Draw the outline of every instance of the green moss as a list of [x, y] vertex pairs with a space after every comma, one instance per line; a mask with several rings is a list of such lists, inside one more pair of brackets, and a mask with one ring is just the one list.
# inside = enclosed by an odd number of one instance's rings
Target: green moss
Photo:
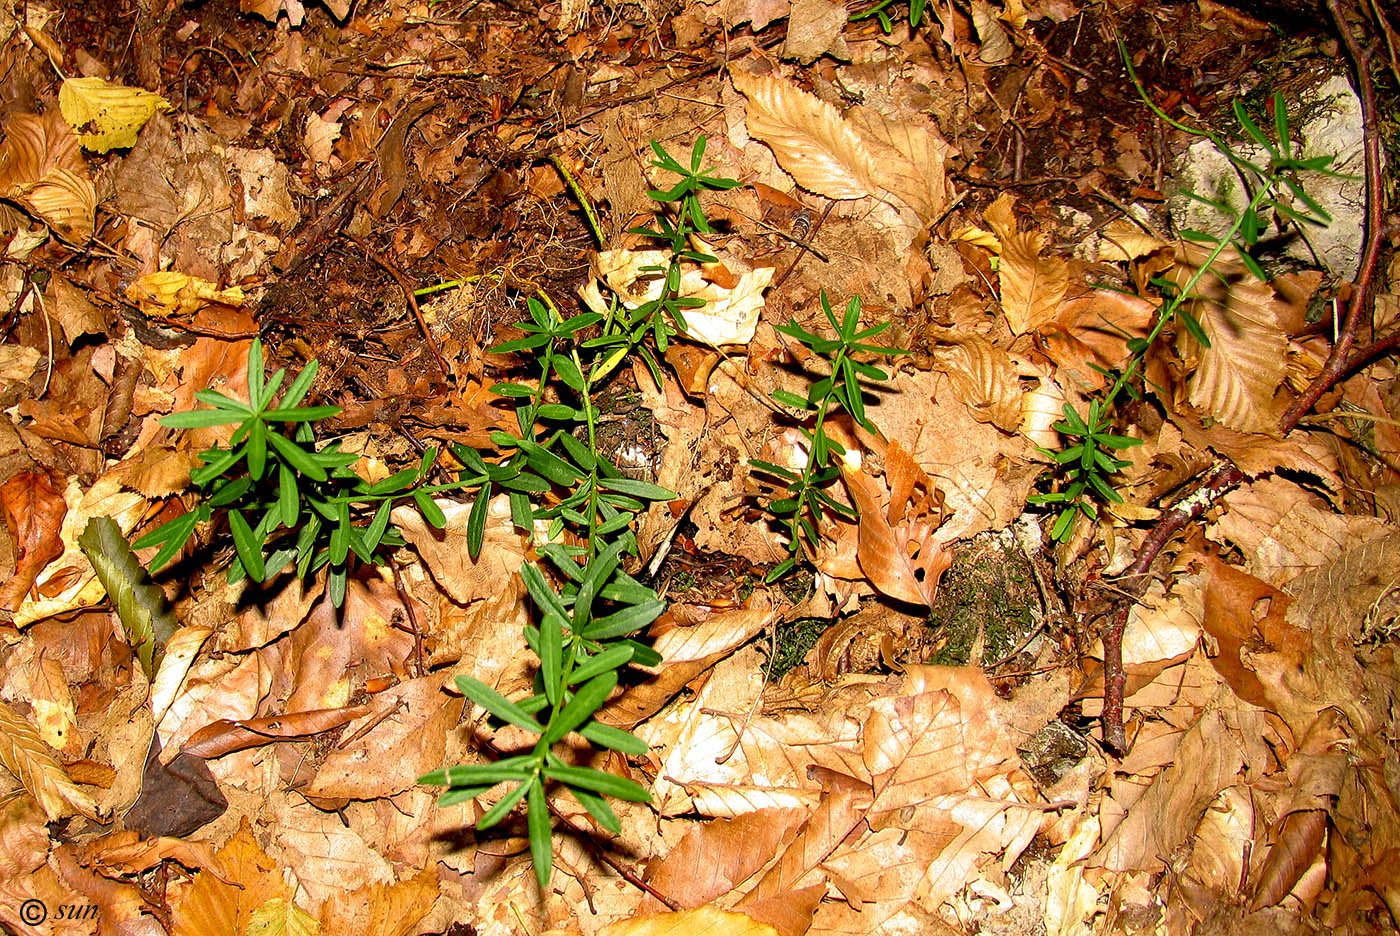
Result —
[[943, 576], [938, 594], [928, 620], [929, 627], [942, 631], [941, 645], [928, 662], [944, 665], [968, 665], [980, 638], [982, 642], [981, 664], [997, 661], [1012, 651], [1035, 625], [1035, 611], [1040, 605], [1033, 573], [1025, 556], [1018, 550], [1005, 546], [997, 538], [990, 538], [966, 551]]
[[778, 624], [776, 643], [777, 647], [772, 666], [771, 678], [778, 678], [802, 664], [806, 655], [831, 623], [829, 620], [817, 618], [801, 618], [790, 622], [782, 622]]

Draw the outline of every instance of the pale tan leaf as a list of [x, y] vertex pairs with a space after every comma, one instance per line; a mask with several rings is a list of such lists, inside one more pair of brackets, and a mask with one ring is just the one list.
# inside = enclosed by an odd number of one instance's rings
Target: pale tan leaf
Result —
[[34, 798], [51, 821], [75, 814], [97, 819], [97, 809], [92, 797], [73, 783], [28, 721], [6, 703], [0, 701], [0, 764], [13, 775]]
[[767, 809], [801, 809], [804, 813], [818, 806], [819, 793], [813, 790], [764, 786], [694, 782], [681, 785], [692, 800], [696, 811], [700, 815], [719, 818], [735, 818], [751, 812]]
[[140, 307], [147, 315], [160, 318], [168, 318], [178, 315], [189, 316], [212, 303], [233, 306], [242, 306], [246, 300], [241, 287], [233, 286], [221, 290], [213, 283], [172, 269], [145, 274], [126, 287], [126, 298]]
[[745, 897], [744, 904], [774, 896], [789, 890], [828, 857], [866, 815], [874, 800], [870, 784], [857, 778], [832, 772], [825, 783], [820, 803], [779, 857], [778, 862], [771, 867]]
[[1274, 586], [1281, 587], [1296, 576], [1313, 569], [1331, 564], [1348, 548], [1384, 537], [1392, 527], [1380, 518], [1336, 513], [1320, 498], [1294, 483], [1278, 476], [1269, 476], [1230, 492], [1221, 501], [1230, 508], [1215, 523], [1207, 527], [1207, 536], [1218, 542], [1233, 544], [1243, 552], [1246, 570]]
[[759, 922], [741, 913], [730, 912], [707, 906], [686, 911], [657, 913], [616, 922], [598, 931], [599, 936], [778, 936], [777, 930], [771, 925]]
[[1184, 735], [1178, 754], [1178, 760], [1158, 773], [1096, 852], [1088, 860], [1089, 866], [1124, 871], [1137, 870], [1152, 871], [1164, 868], [1163, 859], [1184, 842], [1197, 825], [1206, 807], [1222, 790], [1235, 783], [1245, 760], [1240, 743], [1229, 730], [1220, 712], [1208, 709]]
[[963, 717], [957, 700], [946, 691], [930, 691], [917, 694], [877, 699], [872, 702], [865, 726], [863, 760], [874, 781], [877, 798], [875, 808], [885, 811], [921, 804], [941, 794], [966, 791], [971, 784], [963, 752], [962, 727]]
[[1249, 851], [1255, 844], [1255, 809], [1248, 787], [1237, 785], [1224, 790], [1205, 812], [1195, 832], [1189, 871], [1190, 876], [1216, 893], [1223, 895], [1236, 893], [1244, 876]]
[[[347, 727], [346, 737], [355, 737], [363, 727], [372, 727], [368, 734], [329, 753], [320, 764], [310, 782], [297, 788], [303, 795], [332, 799], [372, 800], [397, 794], [413, 786], [417, 777], [443, 764], [447, 737], [460, 720], [465, 702], [440, 692], [441, 680], [436, 677], [424, 677], [404, 682], [373, 697], [360, 724]], [[376, 769], [365, 769], [370, 764], [381, 765]]]
[[406, 506], [396, 507], [391, 514], [391, 520], [420, 554], [435, 579], [455, 601], [464, 604], [500, 591], [503, 582], [517, 574], [523, 561], [524, 545], [510, 518], [509, 500], [505, 494], [494, 497], [488, 507], [483, 547], [477, 559], [472, 559], [467, 546], [467, 525], [472, 504], [444, 501], [440, 503], [447, 520], [445, 529], [439, 530], [427, 523], [417, 509]]
[[1102, 231], [1097, 253], [1099, 261], [1120, 262], [1135, 260], [1169, 245], [1166, 242], [1145, 231], [1138, 225], [1126, 218], [1119, 218], [1106, 225]]
[[719, 613], [696, 625], [687, 627], [673, 627], [660, 632], [652, 646], [663, 658], [664, 666], [701, 659], [733, 650], [760, 633], [774, 621], [775, 610], [771, 605], [764, 603], [758, 607], [735, 609]]
[[321, 929], [328, 934], [363, 934], [367, 936], [405, 936], [419, 931], [415, 926], [431, 909], [439, 890], [436, 867], [429, 867], [417, 875], [393, 884], [367, 884], [350, 893], [342, 894], [322, 905]]
[[950, 196], [945, 167], [945, 157], [951, 150], [931, 122], [916, 124], [892, 119], [869, 107], [857, 106], [843, 115], [858, 132], [872, 158], [875, 183], [909, 207], [923, 224], [931, 223], [942, 214]]
[[1000, 65], [1008, 61], [1015, 52], [1007, 31], [997, 19], [997, 13], [986, 0], [972, 0], [971, 9], [974, 26], [981, 41], [979, 59], [986, 65]]
[[59, 90], [59, 107], [64, 118], [77, 134], [82, 146], [96, 153], [105, 153], [115, 148], [129, 148], [135, 144], [141, 127], [157, 112], [171, 110], [171, 104], [160, 96], [140, 88], [112, 84], [98, 77], [66, 78]]
[[1073, 831], [1048, 870], [1046, 877], [1046, 892], [1043, 920], [1047, 936], [1075, 936], [1086, 931], [1084, 925], [1096, 913], [1099, 894], [1093, 884], [1085, 880], [1083, 861], [1092, 851], [1100, 836], [1100, 822], [1091, 810], [1081, 810], [1074, 822]]
[[[1197, 318], [1211, 345], [1203, 349], [1184, 328], [1178, 330], [1178, 345], [1186, 361], [1199, 361], [1188, 383], [1190, 404], [1234, 430], [1279, 436], [1278, 419], [1287, 401], [1276, 398], [1287, 374], [1287, 336], [1278, 324], [1276, 296], [1270, 287], [1251, 278], [1237, 261], [1230, 263], [1223, 254], [1211, 272], [1199, 280], [1194, 291], [1203, 298], [1189, 303], [1189, 312]], [[1193, 269], [1184, 261], [1173, 270], [1179, 285], [1184, 286]], [[1200, 254], [1193, 250], [1186, 255], [1196, 258]]]
[[205, 759], [219, 757], [232, 752], [282, 741], [297, 740], [318, 734], [365, 716], [370, 711], [367, 705], [332, 709], [323, 709], [285, 713], [281, 715], [235, 721], [221, 719], [198, 729], [181, 747], [181, 753]]
[[947, 329], [930, 333], [930, 353], [934, 368], [948, 375], [957, 398], [969, 407], [974, 417], [982, 422], [989, 422], [1006, 432], [1016, 432], [1021, 426], [1024, 394], [1020, 387], [1017, 371], [1006, 351], [978, 334]]
[[0, 145], [0, 197], [13, 200], [51, 228], [63, 239], [81, 247], [90, 240], [95, 228], [96, 191], [89, 177], [74, 134], [54, 109], [42, 116], [23, 113], [12, 114], [5, 126], [6, 138]]
[[[663, 859], [648, 866], [645, 879], [654, 888], [684, 908], [697, 907], [730, 892], [778, 854], [808, 815], [804, 809], [770, 807], [728, 819], [717, 819], [694, 827]], [[641, 909], [655, 909], [660, 905], [648, 898]]]
[[780, 165], [803, 187], [817, 194], [836, 199], [855, 199], [878, 192], [877, 171], [866, 145], [859, 135], [832, 105], [778, 77], [751, 75], [732, 67], [730, 74], [736, 88], [748, 98], [747, 124], [750, 135], [766, 143], [773, 151]]
[[1001, 238], [1001, 264], [999, 268], [1002, 308], [1013, 334], [1020, 335], [1037, 329], [1054, 318], [1069, 283], [1068, 265], [1064, 259], [1040, 256], [1046, 237], [1038, 232], [1004, 234]]

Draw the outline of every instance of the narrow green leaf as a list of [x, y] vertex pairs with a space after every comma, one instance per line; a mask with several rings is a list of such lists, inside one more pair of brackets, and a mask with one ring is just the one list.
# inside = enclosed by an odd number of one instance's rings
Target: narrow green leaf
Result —
[[442, 509], [431, 497], [421, 490], [413, 491], [413, 497], [415, 504], [426, 521], [435, 528], [444, 529], [446, 525], [446, 518]]
[[198, 410], [172, 414], [162, 417], [158, 422], [163, 426], [175, 429], [186, 429], [203, 428], [242, 422], [247, 418], [246, 414], [229, 412], [224, 410], [215, 409], [211, 410]]
[[475, 562], [480, 555], [484, 539], [484, 534], [491, 492], [490, 485], [486, 484], [479, 490], [469, 513], [467, 528], [467, 543], [470, 558]]
[[621, 830], [621, 822], [604, 798], [590, 791], [571, 787], [570, 792], [585, 808], [592, 817], [605, 829], [614, 834], [619, 834]]
[[651, 796], [643, 787], [631, 780], [591, 768], [547, 765], [542, 769], [545, 776], [563, 783], [572, 788], [582, 788], [624, 800], [636, 802], [651, 802]]
[[264, 378], [265, 374], [261, 338], [255, 338], [250, 348], [247, 363], [247, 381], [251, 406], [255, 411], [263, 409], [266, 401], [263, 396]]
[[583, 635], [593, 640], [603, 640], [630, 634], [652, 623], [665, 609], [665, 603], [658, 600], [641, 603], [625, 608], [606, 616], [594, 619]]
[[649, 750], [648, 745], [635, 735], [627, 731], [595, 721], [590, 721], [580, 729], [580, 734], [594, 744], [634, 756], [644, 756]]
[[547, 745], [554, 744], [593, 715], [601, 706], [618, 681], [618, 673], [614, 670], [610, 670], [595, 677], [579, 687], [570, 701], [550, 721], [543, 736], [543, 742]]
[[265, 580], [265, 568], [260, 546], [241, 511], [232, 508], [228, 513], [228, 519], [235, 546], [236, 553], [244, 568], [254, 581], [261, 582]]
[[544, 727], [515, 703], [508, 700], [493, 688], [470, 676], [458, 675], [455, 680], [458, 689], [471, 701], [502, 720], [535, 733], [543, 733]]
[[485, 812], [477, 823], [476, 828], [484, 831], [499, 823], [514, 807], [538, 782], [538, 775], [532, 775], [507, 793], [489, 809]]
[[542, 618], [540, 629], [540, 644], [538, 651], [545, 694], [551, 705], [557, 705], [563, 689], [561, 680], [562, 674], [563, 636], [564, 617], [557, 613], [546, 611]]
[[527, 803], [527, 826], [531, 854], [536, 877], [542, 892], [547, 888], [552, 873], [552, 859], [551, 826], [547, 803], [542, 783], [535, 783], [529, 788]]
[[283, 459], [299, 472], [317, 481], [327, 481], [327, 476], [326, 470], [318, 464], [306, 450], [276, 432], [268, 432], [267, 440]]
[[667, 501], [677, 498], [676, 493], [658, 485], [643, 481], [620, 477], [599, 479], [599, 487], [647, 500], [658, 501]]

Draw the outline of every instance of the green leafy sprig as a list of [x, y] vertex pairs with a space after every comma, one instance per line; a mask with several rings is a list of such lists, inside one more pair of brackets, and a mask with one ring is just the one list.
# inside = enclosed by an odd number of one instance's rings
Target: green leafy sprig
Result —
[[[605, 797], [648, 803], [651, 795], [633, 780], [565, 762], [553, 749], [572, 731], [596, 746], [636, 756], [646, 754], [647, 745], [631, 733], [595, 720], [627, 664], [656, 665], [661, 656], [632, 636], [658, 618], [666, 606], [656, 592], [625, 573], [623, 560], [639, 552], [633, 526], [648, 502], [672, 500], [676, 494], [650, 482], [625, 477], [599, 447], [598, 387], [631, 354], [637, 354], [660, 383], [657, 355], [685, 325], [684, 310], [702, 307], [704, 301], [679, 295], [683, 264], [713, 262], [715, 258], [691, 247], [691, 235], [714, 232], [700, 205], [701, 192], [731, 189], [740, 183], [701, 169], [706, 140], [698, 138], [687, 169], [654, 142], [655, 165], [682, 177], [670, 190], [650, 193], [663, 207], [656, 226], [632, 232], [659, 239], [671, 250], [668, 264], [648, 270], [665, 278], [660, 298], [628, 310], [616, 297], [606, 316], [591, 312], [565, 318], [545, 296], [528, 299], [524, 336], [499, 344], [493, 352], [524, 354], [533, 373], [530, 382], [501, 382], [492, 391], [514, 401], [518, 433], [496, 431], [491, 438], [500, 455], [493, 465], [480, 452], [454, 445], [453, 451], [468, 469], [488, 478], [478, 497], [488, 497], [494, 484], [508, 491], [514, 523], [533, 538], [536, 521], [546, 524], [546, 540], [535, 545], [543, 563], [525, 562], [520, 572], [538, 617], [523, 637], [540, 662], [530, 697], [513, 702], [474, 678], [459, 675], [456, 683], [466, 697], [496, 718], [538, 736], [530, 751], [487, 763], [447, 767], [419, 778], [422, 783], [448, 787], [438, 801], [443, 806], [480, 796], [502, 782], [510, 786], [476, 824], [483, 831], [500, 822], [523, 800], [533, 865], [542, 890], [552, 871], [552, 827], [546, 793], [550, 784], [565, 788], [605, 830], [618, 834], [621, 824]], [[597, 224], [585, 200], [585, 216]]]
[[801, 473], [766, 461], [750, 459], [750, 467], [783, 483], [786, 496], [771, 500], [767, 508], [787, 527], [789, 556], [768, 573], [766, 581], [771, 582], [792, 571], [805, 548], [815, 550], [819, 541], [818, 525], [823, 508], [853, 520], [856, 511], [832, 497], [825, 490], [841, 473], [832, 458], [843, 455], [842, 446], [825, 432], [825, 423], [832, 414], [844, 411], [869, 432], [878, 432], [866, 415], [861, 380], [888, 380], [886, 372], [857, 359], [856, 355], [901, 353], [896, 349], [870, 344], [866, 342], [887, 328], [888, 323], [860, 329], [861, 300], [852, 296], [838, 321], [824, 291], [820, 295], [821, 308], [836, 337], [827, 338], [805, 330], [793, 320], [775, 330], [797, 340], [825, 362], [830, 374], [812, 383], [805, 397], [780, 389], [771, 394], [778, 403], [796, 409], [807, 418], [815, 417], [811, 429], [798, 426], [809, 443], [809, 453]]
[[[1189, 198], [1211, 206], [1232, 220], [1223, 238], [1199, 230], [1182, 230], [1183, 239], [1211, 248], [1208, 254], [1181, 288], [1155, 277], [1153, 281], [1164, 293], [1150, 334], [1127, 342], [1132, 357], [1101, 399], [1090, 400], [1088, 414], [1083, 416], [1068, 402], [1064, 407], [1065, 419], [1052, 425], [1066, 440], [1066, 447], [1059, 451], [1040, 449], [1057, 463], [1056, 491], [1029, 496], [1028, 503], [1055, 506], [1059, 509], [1051, 529], [1052, 539], [1065, 542], [1072, 534], [1077, 515], [1096, 520], [1100, 505], [1124, 502], [1109, 477], [1131, 464], [1107, 453], [1140, 445], [1142, 440], [1111, 431], [1114, 402], [1140, 373], [1144, 358], [1170, 323], [1177, 322], [1204, 348], [1210, 348], [1209, 336], [1184, 304], [1198, 298], [1194, 290], [1204, 276], [1212, 275], [1223, 252], [1232, 246], [1248, 271], [1262, 282], [1268, 278], [1255, 255], [1264, 233], [1271, 229], [1275, 216], [1299, 227], [1328, 225], [1332, 219], [1305, 190], [1298, 173], [1309, 172], [1335, 177], [1339, 174], [1328, 169], [1333, 156], [1302, 158], [1294, 156], [1285, 101], [1278, 92], [1271, 98], [1277, 140], [1273, 140], [1257, 125], [1237, 98], [1231, 109], [1245, 134], [1263, 148], [1270, 158], [1263, 166], [1240, 155], [1219, 135], [1175, 121], [1152, 102], [1134, 70], [1125, 45], [1119, 39], [1119, 50], [1138, 95], [1158, 117], [1176, 129], [1209, 138], [1254, 189], [1248, 205], [1238, 212], [1222, 201], [1188, 191]], [[1306, 210], [1298, 211], [1277, 195], [1285, 187]]]
[[277, 395], [286, 377], [285, 367], [266, 378], [261, 340], [253, 340], [247, 363], [248, 400], [243, 402], [211, 388], [196, 392], [195, 397], [212, 408], [168, 415], [160, 420], [167, 428], [186, 429], [238, 424], [227, 446], [217, 445], [198, 455], [203, 465], [191, 471], [191, 482], [203, 493], [199, 506], [140, 537], [134, 548], [160, 547], [148, 566], [154, 574], [178, 554], [199, 527], [221, 513], [226, 519], [236, 552], [227, 577], [233, 583], [247, 576], [260, 583], [269, 580], [294, 563], [299, 577], [329, 566], [327, 589], [337, 608], [343, 601], [352, 558], [372, 564], [382, 549], [405, 543], [388, 521], [394, 503], [411, 499], [429, 522], [441, 528], [446, 520], [431, 495], [460, 485], [425, 486], [423, 482], [436, 457], [437, 448], [429, 448], [416, 468], [406, 469], [373, 484], [362, 478], [351, 467], [361, 456], [341, 450], [337, 441], [318, 446], [313, 423], [339, 414], [339, 406], [303, 406], [319, 366], [313, 359], [292, 381], [279, 401]]

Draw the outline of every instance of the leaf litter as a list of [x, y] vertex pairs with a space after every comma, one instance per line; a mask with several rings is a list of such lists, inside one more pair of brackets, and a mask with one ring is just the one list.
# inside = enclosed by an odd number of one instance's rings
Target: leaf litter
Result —
[[[1205, 253], [1161, 234], [1179, 131], [1153, 118], [1120, 75], [1113, 39], [1121, 35], [1161, 107], [1222, 124], [1231, 88], [1281, 85], [1340, 48], [1320, 19], [1287, 36], [1225, 5], [916, 4], [922, 21], [855, 19], [827, 2], [475, 4], [306, 5], [288, 1], [146, 12], [137, 28], [114, 7], [84, 23], [42, 3], [0, 9], [9, 114], [0, 153], [5, 331], [0, 627], [0, 926], [18, 933], [1027, 933], [1394, 930], [1397, 899], [1396, 635], [1400, 635], [1395, 367], [1386, 354], [1337, 385], [1291, 433], [1279, 420], [1325, 365], [1332, 335], [1321, 272], [1273, 267], [1263, 283], [1227, 252], [1184, 307], [1197, 324], [1154, 346], [1115, 426], [1141, 444], [1123, 449], [1115, 502], [1056, 545], [1030, 494], [1045, 489], [1060, 418], [1112, 384], [1155, 321], [1154, 289], [1186, 283]], [[195, 506], [188, 479], [198, 453], [229, 438], [219, 426], [172, 433], [157, 422], [208, 388], [242, 399], [254, 336], [291, 370], [321, 361], [313, 402], [343, 407], [331, 428], [370, 483], [387, 479], [436, 442], [485, 446], [514, 420], [488, 388], [520, 374], [520, 360], [487, 349], [519, 335], [525, 296], [607, 314], [604, 289], [645, 299], [656, 263], [626, 231], [651, 220], [651, 141], [682, 151], [703, 132], [708, 163], [745, 184], [707, 196], [709, 262], [688, 268], [679, 294], [706, 299], [665, 353], [660, 385], [640, 363], [616, 376], [612, 457], [679, 496], [642, 516], [631, 574], [662, 584], [667, 607], [646, 635], [663, 662], [634, 670], [596, 717], [643, 737], [648, 753], [629, 757], [565, 737], [569, 760], [643, 783], [653, 803], [615, 802], [621, 833], [608, 834], [575, 799], [550, 796], [556, 877], [539, 892], [519, 811], [488, 833], [473, 829], [501, 788], [446, 807], [417, 779], [450, 763], [482, 764], [531, 742], [516, 725], [495, 725], [455, 687], [460, 675], [516, 700], [532, 692], [536, 663], [521, 635], [535, 620], [520, 568], [535, 556], [501, 494], [481, 513], [441, 496], [442, 530], [403, 505], [391, 517], [409, 545], [351, 577], [337, 610], [321, 576], [228, 583], [229, 538], [212, 525], [158, 579], [176, 619], [156, 672], [107, 599], [126, 567], [109, 555], [95, 573], [82, 539], [90, 521], [131, 540]], [[841, 481], [826, 490], [858, 520], [828, 515], [806, 571], [772, 584], [764, 574], [789, 553], [754, 460], [801, 472], [812, 444], [771, 394], [804, 395], [821, 370], [786, 325], [821, 328], [820, 295], [863, 298], [862, 324], [891, 323], [881, 341], [907, 350], [863, 397], [870, 424], [835, 419]], [[1219, 458], [1243, 479], [1164, 553], [1111, 650], [1102, 621], [1150, 530]], [[1400, 308], [1393, 264], [1374, 291], [1379, 336]], [[803, 663], [776, 674], [779, 633], [815, 635]], [[1119, 679], [1127, 745], [1097, 741]], [[595, 242], [570, 181], [601, 219]], [[1389, 13], [1366, 5], [1367, 24], [1394, 33]]]

